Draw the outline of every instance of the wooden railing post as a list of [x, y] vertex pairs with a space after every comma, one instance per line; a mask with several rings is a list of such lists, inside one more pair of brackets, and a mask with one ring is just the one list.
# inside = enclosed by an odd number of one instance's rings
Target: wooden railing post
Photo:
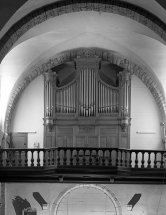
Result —
[[144, 152], [142, 152], [142, 157], [141, 164], [141, 168], [142, 168], [146, 167], [144, 165], [145, 162], [144, 157]]

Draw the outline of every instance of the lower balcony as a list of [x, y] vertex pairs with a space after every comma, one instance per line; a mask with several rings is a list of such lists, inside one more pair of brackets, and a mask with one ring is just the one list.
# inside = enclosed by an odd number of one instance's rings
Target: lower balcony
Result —
[[166, 155], [164, 151], [144, 150], [135, 150], [115, 148], [89, 148], [57, 147], [59, 148], [39, 149], [0, 149], [0, 181], [3, 182], [64, 182], [74, 182], [119, 183], [157, 183], [155, 184], [165, 183], [164, 179], [166, 170], [165, 165], [165, 157]]

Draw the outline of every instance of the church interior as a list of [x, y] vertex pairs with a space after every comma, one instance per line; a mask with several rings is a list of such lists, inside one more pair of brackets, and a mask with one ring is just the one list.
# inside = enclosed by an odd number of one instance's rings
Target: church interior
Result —
[[166, 73], [166, 4], [164, 0], [32, 0], [1, 0], [0, 5], [0, 215], [118, 215], [165, 215], [166, 207]]

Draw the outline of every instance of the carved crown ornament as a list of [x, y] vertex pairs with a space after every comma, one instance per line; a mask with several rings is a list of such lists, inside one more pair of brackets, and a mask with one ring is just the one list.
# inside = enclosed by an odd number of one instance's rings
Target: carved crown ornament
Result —
[[79, 125], [79, 128], [83, 129], [86, 133], [91, 132], [89, 131], [95, 128], [95, 126], [93, 125]]

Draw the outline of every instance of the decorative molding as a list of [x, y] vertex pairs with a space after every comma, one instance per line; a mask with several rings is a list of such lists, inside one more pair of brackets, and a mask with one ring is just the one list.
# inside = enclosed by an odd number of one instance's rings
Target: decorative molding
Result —
[[80, 0], [68, 0], [62, 1], [46, 5], [33, 11], [22, 18], [11, 27], [5, 34], [0, 41], [0, 63], [13, 45], [19, 38], [29, 30], [39, 24], [47, 20], [64, 14], [85, 11], [96, 11], [100, 13], [104, 12], [117, 14], [134, 20], [138, 22], [147, 27], [153, 31], [158, 35], [166, 42], [166, 24], [161, 20], [157, 17], [143, 8], [137, 6], [127, 2], [110, 0], [98, 0], [94, 2], [93, 0], [82, 0], [80, 3]]
[[91, 129], [95, 129], [95, 126], [93, 125], [79, 125], [79, 128], [83, 129], [87, 134]]
[[[93, 49], [88, 51], [96, 54], [95, 55], [99, 57], [102, 61], [106, 61], [116, 65], [120, 66], [125, 69], [126, 69], [132, 74], [136, 75], [147, 87], [151, 92], [155, 99], [158, 105], [164, 122], [166, 122], [166, 102], [165, 98], [163, 94], [159, 89], [157, 85], [153, 79], [137, 65], [129, 60], [122, 56], [109, 51]], [[48, 60], [42, 64], [41, 64], [27, 75], [23, 80], [16, 88], [13, 94], [11, 95], [7, 109], [6, 117], [5, 122], [5, 133], [9, 133], [10, 129], [10, 125], [12, 117], [12, 114], [14, 110], [16, 104], [21, 94], [26, 87], [37, 77], [46, 72], [50, 69], [64, 63], [72, 61], [77, 58], [78, 54], [81, 55], [81, 52], [85, 54], [85, 49], [80, 50], [67, 52], [56, 57]], [[49, 63], [52, 62], [51, 64]]]
[[78, 184], [74, 185], [70, 185], [66, 187], [66, 188], [62, 190], [53, 202], [53, 203], [50, 210], [50, 215], [55, 215], [57, 211], [59, 205], [62, 199], [69, 193], [75, 190], [83, 187], [87, 187], [97, 189], [105, 193], [112, 201], [116, 209], [116, 215], [122, 215], [122, 210], [121, 205], [117, 197], [112, 191], [112, 190], [105, 185], [99, 184], [101, 185], [93, 184]]

